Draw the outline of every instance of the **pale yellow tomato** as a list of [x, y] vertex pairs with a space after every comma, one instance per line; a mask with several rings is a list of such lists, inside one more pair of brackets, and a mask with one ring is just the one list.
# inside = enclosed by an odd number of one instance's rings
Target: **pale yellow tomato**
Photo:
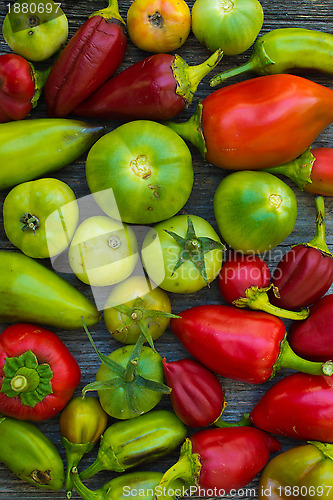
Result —
[[130, 6], [127, 15], [127, 29], [130, 38], [135, 45], [142, 50], [155, 53], [165, 53], [176, 50], [185, 42], [189, 34], [191, 27], [191, 15], [190, 10], [187, 4], [184, 0], [134, 0]]

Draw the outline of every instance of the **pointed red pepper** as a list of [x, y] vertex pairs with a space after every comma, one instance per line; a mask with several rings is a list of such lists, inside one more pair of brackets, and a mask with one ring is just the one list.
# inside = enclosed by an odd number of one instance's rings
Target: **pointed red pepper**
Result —
[[322, 196], [315, 197], [316, 211], [316, 233], [313, 239], [307, 243], [294, 245], [281, 259], [274, 270], [272, 279], [273, 285], [277, 288], [278, 293], [269, 292], [271, 302], [279, 307], [294, 310], [311, 305], [321, 298], [329, 289], [333, 281], [333, 257], [328, 248], [325, 239], [325, 211], [324, 200]]
[[118, 119], [122, 120], [137, 119], [164, 120], [173, 118], [180, 113], [192, 102], [193, 96], [202, 78], [206, 75], [215, 67], [222, 57], [222, 50], [217, 50], [207, 61], [196, 66], [189, 66], [179, 55], [161, 54], [155, 54], [138, 62], [119, 73], [104, 84], [86, 100], [73, 110], [73, 115], [107, 119]]
[[0, 57], [0, 123], [24, 119], [36, 105], [44, 84], [48, 72], [36, 71], [32, 64], [21, 56], [16, 54], [2, 54]]
[[109, 0], [109, 6], [105, 9], [94, 12], [80, 27], [69, 41], [63, 50], [53, 66], [45, 86], [45, 97], [48, 113], [52, 117], [63, 117], [67, 115], [117, 71], [124, 57], [127, 45], [126, 26], [119, 13], [117, 0]]
[[289, 329], [288, 338], [291, 347], [298, 355], [303, 357], [312, 361], [327, 361], [333, 359], [333, 344], [332, 340], [333, 322], [333, 294], [327, 294], [310, 307], [309, 316], [305, 321], [298, 322], [294, 322]]
[[171, 319], [170, 325], [172, 331], [192, 356], [213, 372], [224, 377], [253, 384], [260, 384], [273, 377], [277, 370], [288, 368], [318, 375], [333, 375], [333, 362], [316, 363], [299, 358], [291, 349], [285, 337], [286, 333], [283, 321], [279, 318], [265, 312], [240, 309], [233, 306], [212, 304], [214, 305], [203, 305], [190, 308], [180, 313], [178, 318]]
[[172, 362], [168, 362], [163, 358], [163, 365], [166, 382], [171, 389], [171, 393], [169, 395], [174, 412], [182, 422], [191, 427], [205, 427], [210, 425], [216, 421], [220, 416], [225, 406], [223, 389], [216, 375], [195, 360], [189, 359], [182, 359]]
[[309, 313], [307, 308], [297, 312], [285, 310], [273, 305], [269, 302], [268, 293], [269, 290], [275, 290], [271, 280], [271, 275], [270, 270], [266, 262], [257, 255], [245, 255], [235, 251], [231, 251], [223, 264], [220, 272], [218, 276], [218, 288], [224, 300], [230, 304], [238, 307], [264, 311], [279, 317], [297, 320], [302, 320], [306, 319]]
[[271, 433], [296, 439], [307, 440], [314, 440], [324, 442], [333, 443], [333, 381], [332, 377], [317, 376], [301, 373], [296, 373], [287, 376], [275, 383], [262, 397], [250, 413], [250, 421], [257, 427]]

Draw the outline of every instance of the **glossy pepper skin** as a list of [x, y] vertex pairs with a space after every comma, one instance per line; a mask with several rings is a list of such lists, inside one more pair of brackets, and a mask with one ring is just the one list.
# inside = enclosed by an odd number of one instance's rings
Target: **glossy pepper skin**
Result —
[[240, 309], [233, 306], [212, 304], [214, 305], [202, 305], [187, 309], [179, 314], [180, 318], [171, 319], [170, 325], [172, 331], [192, 356], [213, 372], [224, 377], [253, 384], [259, 384], [264, 382], [274, 375], [277, 370], [284, 368], [290, 368], [319, 375], [325, 372], [326, 376], [332, 373], [332, 364], [311, 363], [295, 355], [285, 338], [285, 326], [281, 319], [265, 312]]
[[10, 470], [23, 480], [39, 488], [57, 491], [63, 487], [64, 479], [64, 467], [62, 459], [57, 449], [47, 436], [35, 425], [31, 422], [18, 420], [13, 418], [0, 416], [0, 439], [1, 443], [0, 452], [0, 461], [6, 465]]
[[195, 484], [189, 489], [190, 493], [200, 496], [210, 496], [213, 489], [218, 497], [223, 496], [232, 490], [238, 490], [252, 481], [268, 462], [270, 454], [280, 450], [281, 446], [276, 438], [258, 429], [250, 427], [231, 427], [222, 429], [213, 428], [201, 430], [193, 434], [184, 444], [182, 448], [186, 450], [181, 454], [180, 459], [173, 467], [175, 474], [190, 482], [193, 477], [196, 460], [200, 465], [195, 476]]
[[296, 159], [279, 166], [270, 168], [265, 170], [273, 174], [283, 174], [293, 181], [300, 189], [316, 195], [333, 196], [333, 149], [328, 147], [312, 148], [310, 147], [301, 155]]
[[78, 158], [91, 147], [94, 142], [103, 134], [104, 127], [86, 123], [77, 120], [40, 118], [36, 119], [15, 121], [1, 125], [0, 132], [0, 164], [8, 167], [0, 169], [0, 189], [7, 189], [23, 182], [32, 180], [68, 165]]
[[250, 59], [244, 64], [238, 67], [222, 72], [211, 79], [210, 84], [213, 87], [232, 77], [249, 72], [253, 72], [259, 75], [268, 75], [288, 72], [294, 69], [310, 69], [313, 71], [324, 72], [329, 74], [333, 74], [333, 35], [320, 31], [294, 27], [292, 28], [283, 28], [272, 30], [256, 39]]
[[293, 350], [299, 355], [307, 359], [314, 361], [325, 361], [333, 359], [332, 335], [333, 319], [333, 294], [329, 294], [324, 296], [311, 306], [309, 317], [304, 321], [292, 323], [289, 329], [288, 338], [289, 343]]
[[63, 117], [67, 115], [78, 105], [115, 73], [121, 63], [126, 51], [127, 43], [126, 28], [124, 22], [119, 14], [117, 0], [109, 0], [109, 6], [105, 9], [94, 12], [80, 27], [69, 41], [54, 64], [46, 81], [44, 92], [48, 113], [52, 117]]
[[333, 281], [333, 256], [329, 251], [325, 239], [325, 209], [323, 196], [315, 196], [316, 212], [316, 232], [314, 238], [307, 243], [295, 245], [280, 259], [273, 273], [272, 281], [274, 286], [278, 289], [278, 294], [269, 293], [272, 303], [280, 307], [295, 310], [313, 304], [323, 296], [329, 289]]
[[182, 444], [186, 437], [187, 431], [184, 425], [178, 417], [172, 412], [165, 410], [155, 410], [147, 413], [136, 418], [124, 421], [118, 421], [107, 428], [102, 437], [96, 460], [86, 469], [80, 475], [81, 479], [85, 480], [102, 470], [111, 470], [117, 472], [123, 472], [132, 467], [136, 467], [143, 464], [149, 463], [168, 454]]
[[169, 395], [173, 409], [182, 422], [191, 427], [205, 427], [215, 422], [220, 416], [225, 406], [223, 389], [216, 375], [195, 360], [189, 359], [181, 359], [176, 361], [168, 362], [163, 358], [163, 365], [166, 382], [168, 386], [172, 389]]
[[6, 415], [22, 420], [42, 421], [51, 418], [62, 410], [70, 399], [80, 381], [81, 375], [80, 368], [76, 360], [58, 336], [54, 333], [38, 326], [26, 323], [18, 323], [4, 329], [0, 335], [0, 411]]
[[265, 468], [262, 473], [260, 479], [258, 492], [259, 500], [274, 500], [291, 498], [298, 499], [302, 498], [319, 500], [323, 498], [331, 498], [333, 486], [333, 452], [332, 445], [327, 443], [313, 442], [307, 444], [290, 448], [272, 459]]
[[44, 83], [43, 73], [37, 72], [31, 64], [21, 56], [16, 54], [0, 54], [0, 123], [24, 119], [36, 105]]
[[100, 438], [107, 425], [108, 417], [102, 408], [97, 398], [90, 396], [86, 397], [76, 397], [72, 398], [61, 413], [59, 421], [61, 437], [61, 440], [66, 452], [67, 469], [65, 483], [65, 489], [67, 498], [71, 498], [72, 486], [70, 472], [73, 467], [78, 465], [83, 455], [89, 452]]
[[275, 290], [271, 282], [271, 274], [267, 263], [257, 255], [253, 255], [249, 254], [245, 255], [235, 251], [231, 251], [225, 259], [218, 277], [218, 287], [222, 297], [227, 303], [238, 307], [264, 311], [277, 316], [290, 319], [299, 320], [305, 319], [308, 315], [308, 310], [304, 309], [298, 312], [284, 310], [272, 305], [269, 301], [267, 292], [272, 289], [273, 294]]
[[215, 67], [222, 57], [222, 53], [219, 49], [206, 61], [199, 65], [190, 67], [180, 56], [167, 54], [155, 54], [140, 61], [120, 72], [104, 84], [77, 107], [73, 110], [73, 114], [79, 116], [109, 119], [131, 120], [136, 119], [165, 120], [173, 118], [179, 114], [192, 102], [193, 96], [202, 78]]
[[27, 322], [40, 324], [72, 330], [82, 328], [82, 316], [87, 324], [96, 324], [101, 318], [101, 314], [93, 303], [73, 286], [63, 278], [37, 261], [18, 252], [1, 250], [0, 255], [0, 321], [6, 323]]
[[166, 122], [170, 127], [198, 147], [205, 159], [216, 166], [230, 170], [255, 170], [273, 167], [294, 159], [305, 151], [315, 139], [333, 120], [333, 90], [298, 76], [287, 74], [278, 74], [259, 77], [232, 84], [211, 93], [198, 105], [196, 113], [185, 123]]
[[252, 410], [249, 417], [253, 425], [267, 432], [300, 440], [314, 440], [333, 444], [333, 430], [332, 426], [333, 414], [333, 381], [331, 377], [317, 376], [301, 373], [294, 373], [283, 378], [269, 388]]

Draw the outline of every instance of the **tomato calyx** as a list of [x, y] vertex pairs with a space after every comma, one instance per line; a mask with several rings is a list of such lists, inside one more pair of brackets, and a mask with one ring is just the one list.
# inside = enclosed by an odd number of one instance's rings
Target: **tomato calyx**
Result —
[[161, 13], [157, 11], [154, 14], [150, 15], [148, 15], [148, 18], [149, 22], [153, 28], [159, 28], [159, 29], [163, 28], [164, 24], [164, 19]]
[[40, 226], [40, 222], [38, 218], [30, 213], [26, 213], [20, 218], [20, 222], [24, 224], [21, 229], [23, 230], [21, 231], [33, 231], [35, 234], [36, 229]]
[[224, 250], [225, 248], [223, 244], [207, 237], [197, 237], [190, 215], [187, 218], [187, 232], [184, 238], [172, 231], [164, 229], [164, 231], [172, 237], [180, 247], [180, 256], [174, 267], [172, 274], [184, 263], [188, 261], [193, 263], [208, 286], [210, 286], [207, 276], [204, 258], [205, 254], [215, 249], [220, 249]]
[[38, 360], [33, 352], [29, 350], [19, 356], [15, 357], [7, 357], [3, 369], [5, 375], [0, 392], [4, 393], [8, 397], [19, 397], [22, 404], [33, 407], [47, 396], [53, 392], [50, 380], [53, 378], [53, 372], [48, 364], [38, 364]]
[[150, 347], [155, 351], [152, 337], [147, 322], [148, 319], [152, 318], [156, 318], [156, 322], [158, 322], [157, 318], [162, 317], [175, 318], [179, 318], [179, 316], [173, 314], [165, 311], [152, 309], [148, 309], [144, 307], [144, 301], [141, 297], [137, 297], [134, 301], [132, 307], [125, 304], [111, 306], [127, 318], [122, 319], [122, 327], [117, 329], [117, 332], [121, 332], [129, 328], [134, 325], [138, 327], [144, 336], [145, 340], [149, 343]]
[[125, 395], [128, 408], [134, 413], [141, 414], [136, 405], [135, 392], [136, 388], [143, 387], [148, 390], [164, 394], [169, 394], [172, 390], [164, 384], [142, 377], [138, 372], [140, 356], [145, 340], [144, 334], [141, 334], [137, 341], [125, 367], [98, 351], [91, 335], [83, 321], [84, 329], [96, 353], [100, 359], [111, 371], [118, 376], [105, 380], [93, 382], [86, 385], [82, 390], [82, 396], [85, 397], [87, 391], [95, 390], [100, 391], [117, 388], [121, 388]]

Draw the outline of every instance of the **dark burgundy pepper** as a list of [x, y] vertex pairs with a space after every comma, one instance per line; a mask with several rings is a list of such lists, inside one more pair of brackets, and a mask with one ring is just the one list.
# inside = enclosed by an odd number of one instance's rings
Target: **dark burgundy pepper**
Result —
[[210, 425], [216, 421], [220, 416], [225, 406], [223, 390], [221, 385], [216, 375], [198, 362], [191, 359], [182, 359], [172, 362], [168, 362], [163, 358], [163, 365], [166, 382], [168, 386], [172, 389], [169, 395], [174, 412], [182, 422], [191, 427], [205, 427]]
[[67, 115], [79, 104], [115, 73], [122, 61], [127, 47], [127, 37], [125, 24], [119, 13], [117, 0], [109, 0], [109, 6], [105, 9], [94, 12], [79, 28], [62, 51], [53, 66], [46, 83], [44, 91], [48, 114], [52, 117], [63, 117]]
[[197, 66], [189, 66], [179, 55], [161, 54], [156, 54], [136, 63], [122, 71], [105, 83], [92, 95], [73, 110], [73, 114], [79, 116], [107, 119], [118, 119], [122, 120], [137, 119], [164, 120], [172, 118], [181, 113], [186, 106], [190, 104], [198, 85], [204, 76], [212, 70], [220, 60], [223, 52], [218, 49], [208, 60]]
[[314, 361], [327, 361], [333, 359], [333, 293], [325, 296], [311, 306], [309, 317], [304, 321], [298, 322], [294, 322], [289, 329], [288, 340], [291, 347], [298, 355], [306, 359]]
[[271, 302], [279, 307], [294, 310], [311, 305], [321, 298], [329, 289], [333, 281], [333, 259], [332, 255], [329, 251], [325, 239], [325, 213], [324, 200], [322, 196], [315, 197], [317, 219], [316, 217], [316, 233], [313, 239], [307, 243], [295, 245], [284, 255], [277, 265], [273, 273], [272, 281], [274, 286], [278, 288], [278, 294], [269, 292]]
[[271, 274], [267, 263], [257, 255], [250, 254], [246, 255], [233, 251], [231, 251], [223, 264], [220, 272], [218, 276], [218, 287], [223, 299], [228, 303], [238, 307], [264, 311], [279, 317], [297, 320], [304, 320], [309, 314], [307, 309], [303, 309], [298, 312], [285, 310], [273, 305], [269, 302], [268, 291], [272, 290], [274, 294], [275, 289], [271, 281]]

